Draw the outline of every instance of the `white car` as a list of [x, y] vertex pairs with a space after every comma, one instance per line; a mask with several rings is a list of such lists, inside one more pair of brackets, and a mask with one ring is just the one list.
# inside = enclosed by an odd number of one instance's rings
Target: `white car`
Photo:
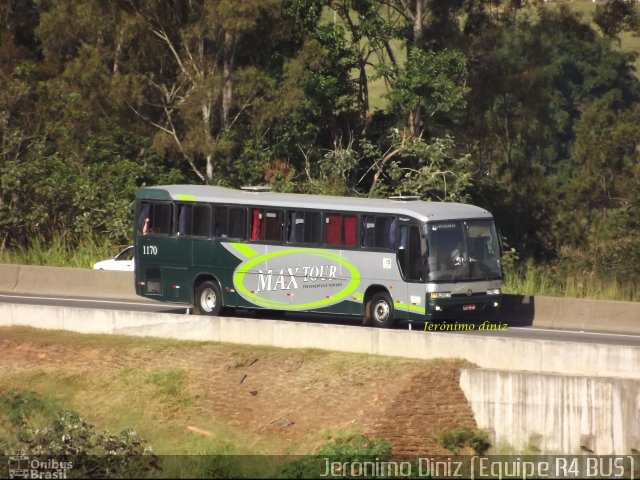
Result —
[[129, 271], [134, 271], [134, 246], [128, 246], [111, 259], [97, 262], [93, 265], [93, 269], [102, 270]]

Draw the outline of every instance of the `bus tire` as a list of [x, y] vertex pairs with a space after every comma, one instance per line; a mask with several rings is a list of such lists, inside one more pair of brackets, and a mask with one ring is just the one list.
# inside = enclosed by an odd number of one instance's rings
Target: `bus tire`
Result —
[[368, 323], [379, 328], [389, 328], [393, 326], [395, 322], [393, 303], [389, 294], [385, 291], [381, 291], [374, 294], [368, 302], [365, 309], [366, 313], [365, 318]]
[[222, 309], [222, 296], [220, 288], [216, 282], [212, 281], [206, 281], [198, 286], [196, 293], [194, 304], [194, 310], [196, 314], [215, 316], [219, 315]]

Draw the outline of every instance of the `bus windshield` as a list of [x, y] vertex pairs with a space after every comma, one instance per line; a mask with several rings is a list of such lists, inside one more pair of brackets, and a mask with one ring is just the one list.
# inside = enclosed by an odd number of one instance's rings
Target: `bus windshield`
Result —
[[427, 223], [427, 232], [429, 271], [429, 281], [451, 282], [477, 280], [501, 279], [500, 256], [497, 235], [492, 220], [470, 220], [468, 221], [454, 221]]

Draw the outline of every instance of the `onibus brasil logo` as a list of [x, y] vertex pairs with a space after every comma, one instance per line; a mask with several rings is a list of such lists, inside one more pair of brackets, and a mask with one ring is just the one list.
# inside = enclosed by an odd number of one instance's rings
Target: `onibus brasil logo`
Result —
[[67, 471], [73, 469], [73, 462], [69, 461], [61, 461], [54, 458], [47, 458], [31, 457], [23, 455], [8, 456], [9, 479], [67, 479]]

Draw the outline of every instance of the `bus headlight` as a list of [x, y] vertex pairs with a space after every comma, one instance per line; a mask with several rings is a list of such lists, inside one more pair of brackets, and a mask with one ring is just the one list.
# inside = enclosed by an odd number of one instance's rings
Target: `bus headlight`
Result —
[[490, 289], [486, 291], [487, 295], [500, 295], [500, 288], [496, 288], [494, 289]]
[[430, 299], [436, 299], [447, 298], [451, 298], [451, 292], [431, 292], [430, 295]]

